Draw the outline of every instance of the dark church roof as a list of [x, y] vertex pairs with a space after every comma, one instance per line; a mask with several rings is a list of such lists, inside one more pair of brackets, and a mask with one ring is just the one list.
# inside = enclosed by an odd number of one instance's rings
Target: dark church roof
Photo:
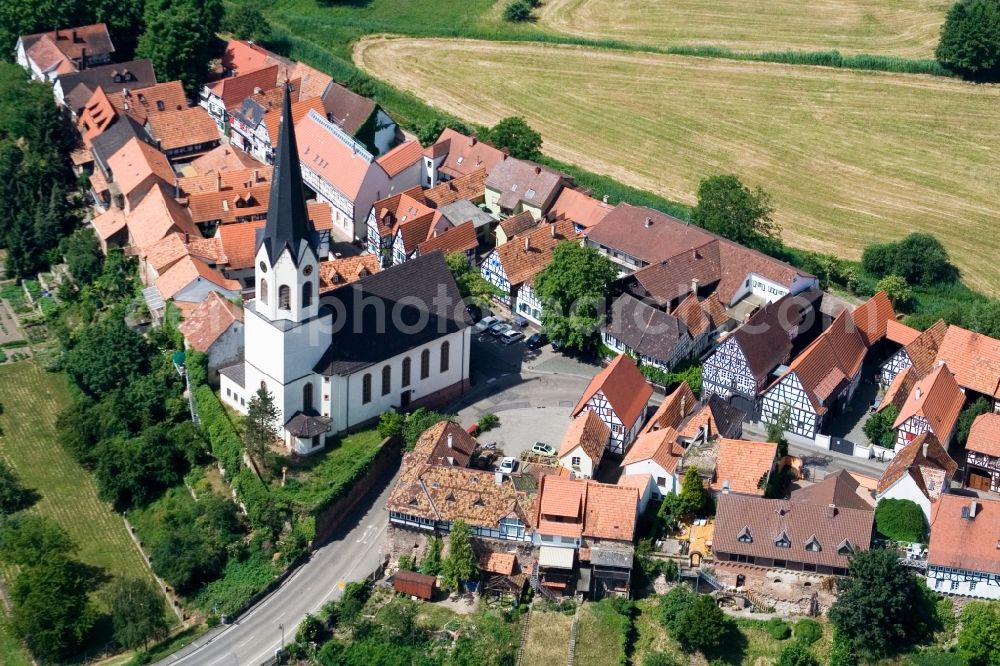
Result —
[[299, 411], [292, 416], [285, 425], [285, 429], [293, 436], [301, 439], [310, 438], [323, 433], [327, 431], [331, 422], [330, 418], [314, 415], [310, 415]]
[[312, 236], [306, 208], [299, 158], [292, 119], [290, 89], [286, 87], [283, 102], [278, 147], [272, 179], [268, 212], [263, 234], [258, 245], [258, 250], [263, 244], [272, 265], [284, 249], [289, 249], [293, 263], [296, 267], [306, 251], [312, 244]]
[[433, 252], [369, 276], [328, 293], [321, 298], [321, 307], [333, 312], [333, 333], [328, 349], [315, 368], [316, 372], [326, 375], [348, 375], [470, 326], [463, 300], [448, 265], [440, 252]]

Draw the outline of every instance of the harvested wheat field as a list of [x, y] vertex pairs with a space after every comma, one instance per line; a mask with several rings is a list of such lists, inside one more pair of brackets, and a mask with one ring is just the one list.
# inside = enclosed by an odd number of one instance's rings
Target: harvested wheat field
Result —
[[915, 58], [931, 58], [950, 2], [938, 0], [821, 0], [815, 3], [796, 0], [716, 0], [712, 3], [701, 0], [547, 0], [539, 10], [539, 24], [555, 31], [593, 39], [612, 39], [659, 46], [690, 45], [715, 45], [742, 51], [775, 50], [839, 50], [845, 53], [868, 53]]
[[546, 154], [683, 202], [693, 203], [700, 178], [732, 171], [752, 186], [761, 185], [772, 194], [785, 240], [795, 246], [856, 258], [869, 242], [900, 237], [914, 230], [938, 234], [971, 285], [995, 296], [1000, 292], [1000, 237], [991, 232], [1000, 219], [1000, 153], [995, 146], [1000, 130], [1000, 86], [971, 85], [952, 79], [531, 44], [374, 37], [356, 43], [353, 59], [365, 70], [463, 119], [489, 125], [510, 114], [521, 115], [542, 134]]

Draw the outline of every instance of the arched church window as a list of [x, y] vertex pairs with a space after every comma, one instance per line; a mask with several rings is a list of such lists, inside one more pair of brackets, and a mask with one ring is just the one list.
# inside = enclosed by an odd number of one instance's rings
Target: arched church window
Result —
[[303, 387], [303, 406], [302, 408], [304, 412], [309, 412], [313, 411], [313, 385], [310, 383], [306, 383]]
[[402, 365], [402, 369], [401, 386], [406, 387], [410, 385], [411, 379], [411, 359], [407, 357], [403, 359]]
[[430, 352], [427, 348], [421, 352], [421, 364], [420, 377], [422, 380], [429, 378], [430, 366]]
[[279, 309], [290, 310], [290, 288], [286, 285], [280, 285], [278, 293], [279, 303], [278, 305]]
[[310, 282], [305, 282], [302, 287], [302, 307], [309, 307], [311, 304], [313, 293], [313, 284]]
[[259, 296], [262, 303], [266, 305], [268, 298], [268, 285], [266, 279], [261, 279], [260, 286], [260, 294]]
[[367, 404], [371, 402], [372, 396], [372, 377], [370, 373], [366, 373], [363, 377], [362, 384], [362, 404]]
[[388, 395], [391, 391], [391, 366], [387, 365], [382, 368], [382, 395]]
[[440, 352], [440, 372], [445, 373], [449, 371], [450, 344], [447, 340], [441, 343]]

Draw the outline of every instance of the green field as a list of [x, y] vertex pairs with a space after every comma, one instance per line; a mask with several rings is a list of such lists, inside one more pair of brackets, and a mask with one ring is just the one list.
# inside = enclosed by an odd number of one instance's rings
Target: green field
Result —
[[710, 44], [743, 51], [776, 50], [816, 50], [837, 49], [847, 53], [871, 53], [917, 58], [931, 58], [950, 2], [945, 0], [847, 0], [808, 2], [797, 0], [672, 0], [668, 3], [648, 0], [547, 0], [540, 9], [540, 25], [554, 31], [591, 39], [614, 39], [663, 47], [697, 44]]
[[619, 663], [624, 656], [622, 648], [622, 635], [625, 629], [626, 619], [614, 610], [610, 603], [587, 603], [581, 612], [577, 627], [577, 636], [575, 656], [575, 663], [581, 666], [602, 666]]
[[534, 610], [531, 615], [529, 628], [525, 641], [523, 657], [521, 664], [525, 666], [547, 666], [564, 663], [568, 660], [570, 634], [573, 616], [558, 612]]
[[[0, 455], [11, 465], [27, 487], [35, 489], [42, 497], [32, 510], [53, 519], [65, 529], [79, 546], [79, 557], [84, 563], [103, 568], [109, 576], [123, 576], [153, 580], [151, 574], [128, 534], [121, 517], [99, 498], [92, 477], [59, 445], [54, 425], [57, 414], [70, 402], [66, 379], [62, 374], [46, 373], [30, 361], [0, 366], [0, 403], [4, 407], [0, 419]], [[12, 572], [5, 569], [5, 576]]]
[[1000, 250], [1000, 239], [991, 231], [1000, 219], [1000, 192], [994, 174], [1000, 173], [1000, 154], [991, 138], [1000, 135], [1000, 86], [972, 85], [944, 78], [722, 60], [539, 44], [373, 37], [356, 43], [355, 62], [371, 73], [466, 120], [489, 125], [510, 114], [521, 115], [542, 134], [547, 155], [691, 205], [700, 178], [732, 171], [752, 186], [761, 185], [772, 194], [785, 240], [794, 246], [856, 259], [865, 244], [926, 230], [940, 236], [970, 285], [993, 295], [1000, 293], [1000, 275], [993, 260]]

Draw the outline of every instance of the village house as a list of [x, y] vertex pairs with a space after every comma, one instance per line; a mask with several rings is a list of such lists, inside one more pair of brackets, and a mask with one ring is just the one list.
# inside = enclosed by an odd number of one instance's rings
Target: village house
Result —
[[100, 23], [65, 29], [56, 29], [52, 31], [22, 36], [18, 39], [15, 49], [16, 62], [28, 71], [32, 79], [51, 83], [60, 75], [109, 63], [115, 51], [106, 24]]
[[609, 452], [619, 455], [625, 454], [641, 430], [653, 390], [631, 358], [624, 354], [617, 357], [593, 378], [570, 414], [575, 418], [586, 410], [594, 411], [609, 428], [611, 433], [607, 446]]
[[652, 494], [653, 499], [660, 500], [668, 494], [679, 492], [679, 486], [674, 472], [686, 449], [679, 441], [678, 432], [671, 427], [641, 433], [621, 462], [622, 474], [621, 482], [630, 477], [646, 475], [650, 476], [655, 487]]
[[971, 428], [966, 445], [966, 464], [964, 486], [979, 491], [1000, 493], [1000, 414], [990, 413], [977, 416]]
[[463, 467], [468, 467], [474, 451], [477, 445], [476, 439], [457, 423], [449, 419], [438, 423], [421, 433], [413, 449], [427, 464]]
[[417, 246], [450, 226], [450, 222], [439, 212], [428, 206], [418, 185], [402, 192], [385, 198], [375, 202], [370, 210], [367, 221], [367, 246], [369, 253], [379, 258], [382, 268], [400, 264], [416, 256]]
[[888, 358], [879, 368], [880, 383], [888, 388], [904, 370], [910, 368], [914, 369], [914, 377], [922, 377], [926, 375], [933, 369], [940, 345], [949, 327], [943, 320], [938, 320], [935, 324], [919, 334], [911, 341], [905, 344]]
[[895, 447], [897, 451], [926, 431], [931, 432], [946, 449], [955, 431], [960, 413], [965, 401], [965, 395], [956, 382], [954, 377], [947, 365], [941, 362], [927, 375], [916, 381], [909, 395], [903, 402], [893, 426], [896, 432], [896, 442]]
[[107, 93], [120, 92], [125, 89], [132, 90], [144, 88], [157, 84], [153, 66], [150, 60], [143, 59], [120, 63], [103, 65], [78, 71], [61, 74], [56, 78], [53, 87], [53, 91], [57, 104], [67, 107], [73, 120], [78, 119], [84, 107], [99, 87]]
[[816, 308], [822, 293], [819, 289], [811, 289], [797, 294], [789, 294], [760, 308], [721, 342], [704, 361], [702, 368], [702, 395], [706, 398], [716, 395], [728, 400], [733, 406], [747, 413], [754, 422], [759, 418], [761, 396], [772, 380], [777, 369], [790, 361], [793, 356], [815, 337], [821, 326], [821, 319]]
[[192, 160], [188, 166], [193, 173], [199, 176], [208, 176], [231, 171], [249, 168], [263, 168], [263, 164], [251, 156], [239, 150], [234, 149], [226, 143]]
[[275, 64], [234, 76], [230, 76], [208, 83], [202, 87], [199, 96], [199, 105], [207, 111], [217, 125], [220, 134], [225, 134], [230, 125], [229, 110], [238, 109], [245, 99], [251, 95], [275, 88], [278, 84], [279, 66]]
[[777, 464], [777, 445], [773, 443], [710, 437], [691, 440], [674, 472], [674, 489], [681, 488], [684, 475], [689, 467], [694, 467], [705, 485], [713, 494], [730, 493], [763, 496], [768, 481]]
[[[982, 395], [991, 403], [994, 411], [1000, 411], [1000, 340], [956, 326], [952, 325], [947, 329], [939, 347], [936, 360], [947, 364], [959, 386], [966, 390]], [[969, 396], [974, 400], [976, 396]]]
[[488, 173], [485, 183], [486, 187], [485, 206], [496, 219], [502, 219], [529, 210], [536, 220], [546, 215], [563, 187], [572, 185], [571, 179], [566, 175], [530, 161], [508, 158], [496, 164]]
[[510, 309], [511, 313], [520, 315], [537, 324], [541, 323], [543, 306], [533, 287], [533, 278], [550, 264], [555, 246], [564, 241], [578, 242], [578, 237], [570, 221], [559, 221], [545, 224], [496, 248], [485, 257], [480, 267], [480, 271], [485, 280], [497, 288], [501, 295], [494, 297], [497, 301]]
[[220, 140], [215, 124], [202, 107], [193, 107], [180, 110], [165, 111], [148, 115], [145, 126], [147, 133], [161, 151], [171, 160], [188, 159], [219, 146]]
[[[418, 185], [418, 171], [390, 154], [378, 160], [363, 145], [315, 111], [311, 110], [298, 123], [295, 130], [297, 136], [304, 183], [333, 208], [334, 236], [348, 242], [366, 238], [368, 220], [374, 203], [397, 192], [403, 192]], [[414, 157], [419, 157], [419, 150]]]
[[892, 459], [878, 482], [876, 489], [876, 501], [887, 499], [898, 499], [912, 501], [920, 507], [929, 524], [935, 504], [950, 491], [951, 482], [958, 468], [957, 463], [950, 457], [942, 443], [930, 431], [926, 431], [900, 449]]
[[805, 502], [821, 506], [834, 505], [838, 507], [865, 510], [871, 510], [875, 504], [874, 488], [879, 480], [841, 469], [826, 476], [817, 483], [799, 482], [799, 486], [793, 486], [789, 499], [794, 503]]
[[[220, 272], [206, 262], [188, 254], [165, 270], [156, 280], [155, 287], [163, 302], [172, 300], [178, 303], [198, 304], [204, 301], [212, 292], [216, 292], [228, 300], [240, 297], [240, 284], [236, 281], [224, 278]], [[150, 310], [157, 309], [150, 306]]]
[[[280, 120], [280, 107], [284, 86], [279, 86], [273, 89], [253, 94], [244, 99], [240, 105], [229, 112], [229, 122], [231, 129], [230, 143], [265, 164], [272, 164], [278, 138], [278, 128]], [[293, 89], [292, 118], [295, 124], [311, 110], [323, 113], [322, 101], [318, 98], [303, 98], [300, 93], [299, 81], [291, 83]]]
[[532, 211], [528, 210], [506, 218], [497, 224], [495, 235], [497, 246], [503, 245], [517, 237], [530, 231], [539, 226], [539, 222], [534, 215]]
[[610, 429], [593, 410], [585, 410], [573, 419], [558, 450], [557, 455], [562, 466], [572, 471], [575, 478], [589, 479], [593, 477], [602, 460], [610, 434]]
[[607, 202], [607, 196], [602, 200], [595, 199], [585, 192], [564, 186], [558, 197], [549, 210], [546, 216], [550, 221], [564, 219], [572, 221], [577, 231], [582, 233], [595, 226], [615, 208]]
[[186, 347], [206, 354], [209, 379], [214, 382], [218, 380], [218, 370], [239, 361], [243, 355], [243, 309], [216, 291], [212, 291], [184, 320], [178, 328], [184, 338]]
[[470, 265], [474, 265], [478, 243], [475, 226], [472, 220], [464, 222], [441, 231], [432, 231], [430, 238], [418, 244], [416, 256], [424, 256], [433, 252], [440, 252], [445, 255], [454, 254], [463, 254]]
[[972, 498], [954, 495], [945, 495], [936, 503], [931, 521], [931, 530], [927, 560], [927, 586], [938, 592], [987, 599], [1000, 599], [1000, 559], [998, 555], [998, 526], [1000, 522], [1000, 500]]
[[[619, 296], [612, 304], [608, 321], [602, 328], [602, 340], [611, 351], [637, 356], [643, 365], [654, 367], [666, 372], [678, 363], [705, 347], [703, 343], [710, 331], [715, 329], [711, 324], [697, 321], [698, 335], [696, 339], [684, 321], [675, 316], [663, 312], [626, 293]], [[695, 299], [694, 306], [698, 313], [705, 314]], [[693, 318], [691, 313], [687, 313], [688, 318]]]
[[507, 159], [507, 155], [502, 151], [473, 137], [466, 136], [450, 128], [445, 128], [434, 143], [423, 150], [421, 185], [428, 188], [435, 188], [439, 183], [466, 176], [479, 170], [484, 170], [487, 175], [499, 163]]

